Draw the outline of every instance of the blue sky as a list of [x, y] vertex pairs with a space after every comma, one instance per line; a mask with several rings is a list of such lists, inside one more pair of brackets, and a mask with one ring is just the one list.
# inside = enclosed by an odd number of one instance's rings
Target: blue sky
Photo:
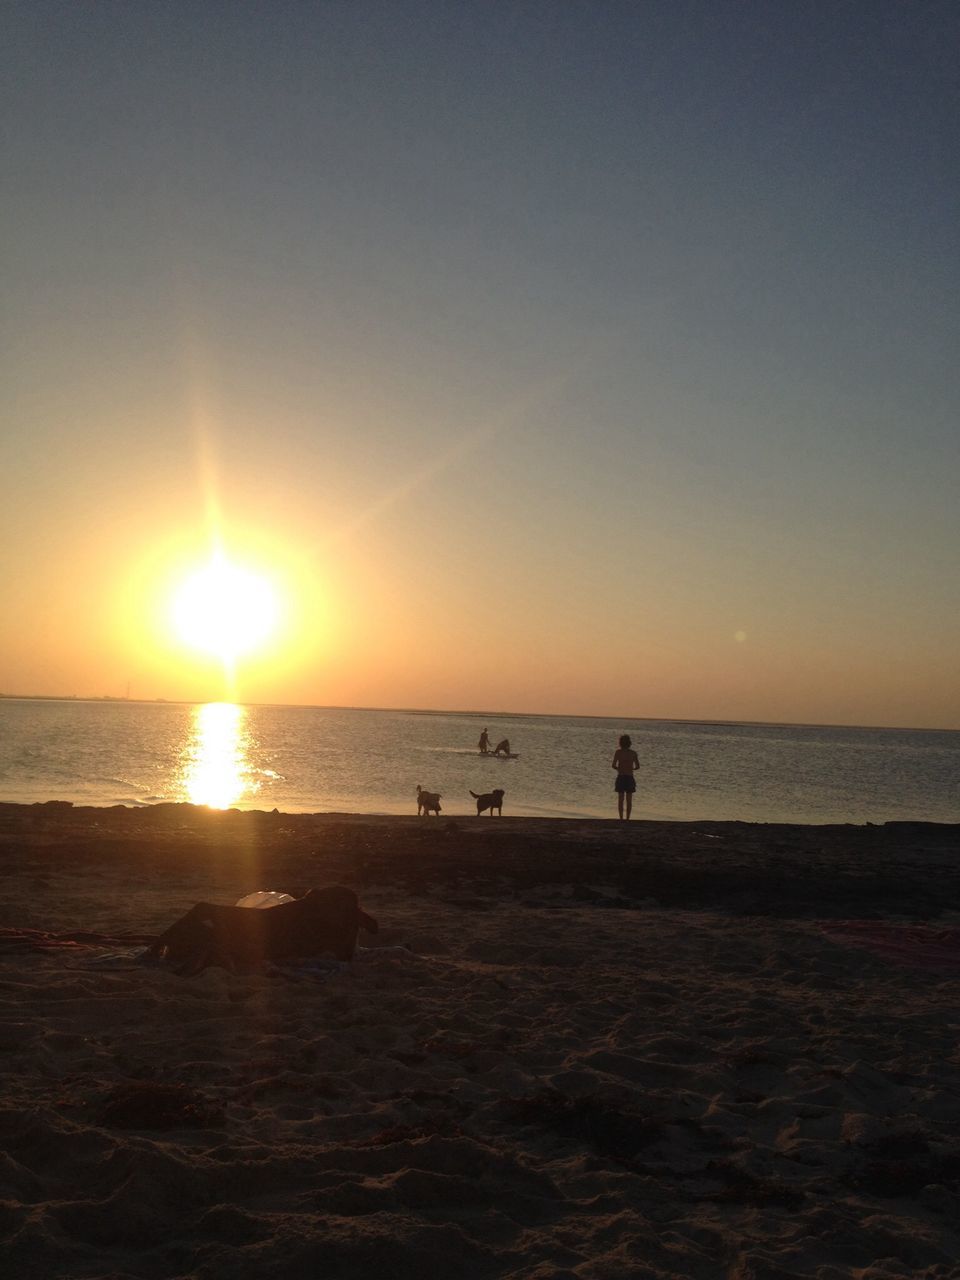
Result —
[[8, 4], [2, 17], [5, 291], [0, 414], [9, 502], [1, 565], [14, 607], [0, 630], [0, 687], [9, 692], [114, 692], [127, 681], [145, 696], [209, 696], [199, 673], [173, 670], [103, 633], [127, 566], [174, 527], [201, 547], [214, 501], [225, 523], [287, 545], [328, 605], [330, 641], [289, 670], [252, 673], [242, 692], [252, 699], [960, 726], [954, 665], [960, 634], [956, 570], [958, 220], [956, 5], [875, 3], [421, 4]]

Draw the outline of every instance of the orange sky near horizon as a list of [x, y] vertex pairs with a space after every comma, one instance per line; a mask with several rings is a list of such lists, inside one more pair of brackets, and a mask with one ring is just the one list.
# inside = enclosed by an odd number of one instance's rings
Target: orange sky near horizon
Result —
[[[960, 717], [949, 696], [952, 654], [932, 652], [929, 638], [917, 638], [928, 659], [920, 668], [905, 661], [912, 621], [865, 641], [862, 626], [850, 626], [845, 603], [821, 597], [818, 575], [757, 585], [758, 558], [714, 576], [721, 554], [715, 546], [679, 563], [665, 539], [658, 558], [655, 529], [646, 555], [632, 555], [628, 573], [592, 564], [610, 552], [600, 525], [558, 557], [549, 550], [560, 528], [544, 529], [546, 539], [474, 528], [425, 521], [423, 507], [436, 504], [418, 488], [415, 470], [393, 486], [382, 483], [367, 504], [332, 521], [296, 507], [281, 484], [257, 501], [259, 521], [230, 522], [223, 489], [214, 503], [202, 490], [211, 474], [198, 472], [192, 496], [152, 503], [115, 477], [111, 512], [91, 520], [95, 498], [46, 521], [44, 545], [31, 551], [32, 572], [8, 576], [7, 618], [33, 619], [22, 631], [6, 624], [0, 637], [4, 693], [231, 701], [674, 718], [957, 727]], [[272, 583], [280, 606], [275, 629], [258, 650], [229, 664], [187, 646], [173, 624], [173, 600], [183, 580], [205, 564], [216, 542], [234, 562]], [[790, 614], [779, 613], [785, 594], [795, 601]], [[219, 512], [216, 538], [211, 527], [210, 508]], [[244, 514], [252, 509], [246, 495], [236, 503]], [[470, 489], [462, 474], [450, 486]]]

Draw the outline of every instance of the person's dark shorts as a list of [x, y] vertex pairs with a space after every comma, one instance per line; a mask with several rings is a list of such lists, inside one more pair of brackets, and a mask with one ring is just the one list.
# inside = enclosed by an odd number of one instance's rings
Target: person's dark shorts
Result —
[[635, 793], [636, 789], [636, 784], [634, 776], [629, 774], [618, 774], [615, 780], [614, 788], [617, 793]]

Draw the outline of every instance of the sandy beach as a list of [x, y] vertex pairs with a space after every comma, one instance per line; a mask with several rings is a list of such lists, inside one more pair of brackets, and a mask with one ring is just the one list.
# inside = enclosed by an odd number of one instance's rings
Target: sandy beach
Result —
[[[960, 828], [922, 824], [816, 827], [762, 825], [216, 813], [187, 806], [93, 810], [57, 805], [0, 805], [2, 1172], [0, 1235], [7, 1276], [165, 1280], [181, 1277], [500, 1277], [527, 1280], [675, 1277], [848, 1280], [960, 1277]], [[189, 979], [137, 960], [144, 944], [201, 899], [228, 905], [255, 889], [302, 890], [336, 884], [354, 888], [381, 932], [361, 935], [356, 959], [246, 975], [212, 967]], [[67, 942], [78, 929], [100, 936]]]

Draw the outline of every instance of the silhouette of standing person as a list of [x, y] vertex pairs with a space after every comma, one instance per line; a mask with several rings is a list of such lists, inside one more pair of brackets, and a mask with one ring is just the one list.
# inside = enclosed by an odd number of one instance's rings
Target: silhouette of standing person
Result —
[[630, 736], [625, 734], [619, 738], [619, 747], [613, 756], [612, 767], [618, 771], [614, 786], [618, 799], [618, 812], [620, 820], [630, 820], [633, 795], [636, 791], [635, 770], [639, 768], [639, 759], [636, 752], [632, 749]]
[[488, 731], [485, 727], [480, 737], [478, 745], [480, 754], [488, 754], [489, 750], [489, 742]]

